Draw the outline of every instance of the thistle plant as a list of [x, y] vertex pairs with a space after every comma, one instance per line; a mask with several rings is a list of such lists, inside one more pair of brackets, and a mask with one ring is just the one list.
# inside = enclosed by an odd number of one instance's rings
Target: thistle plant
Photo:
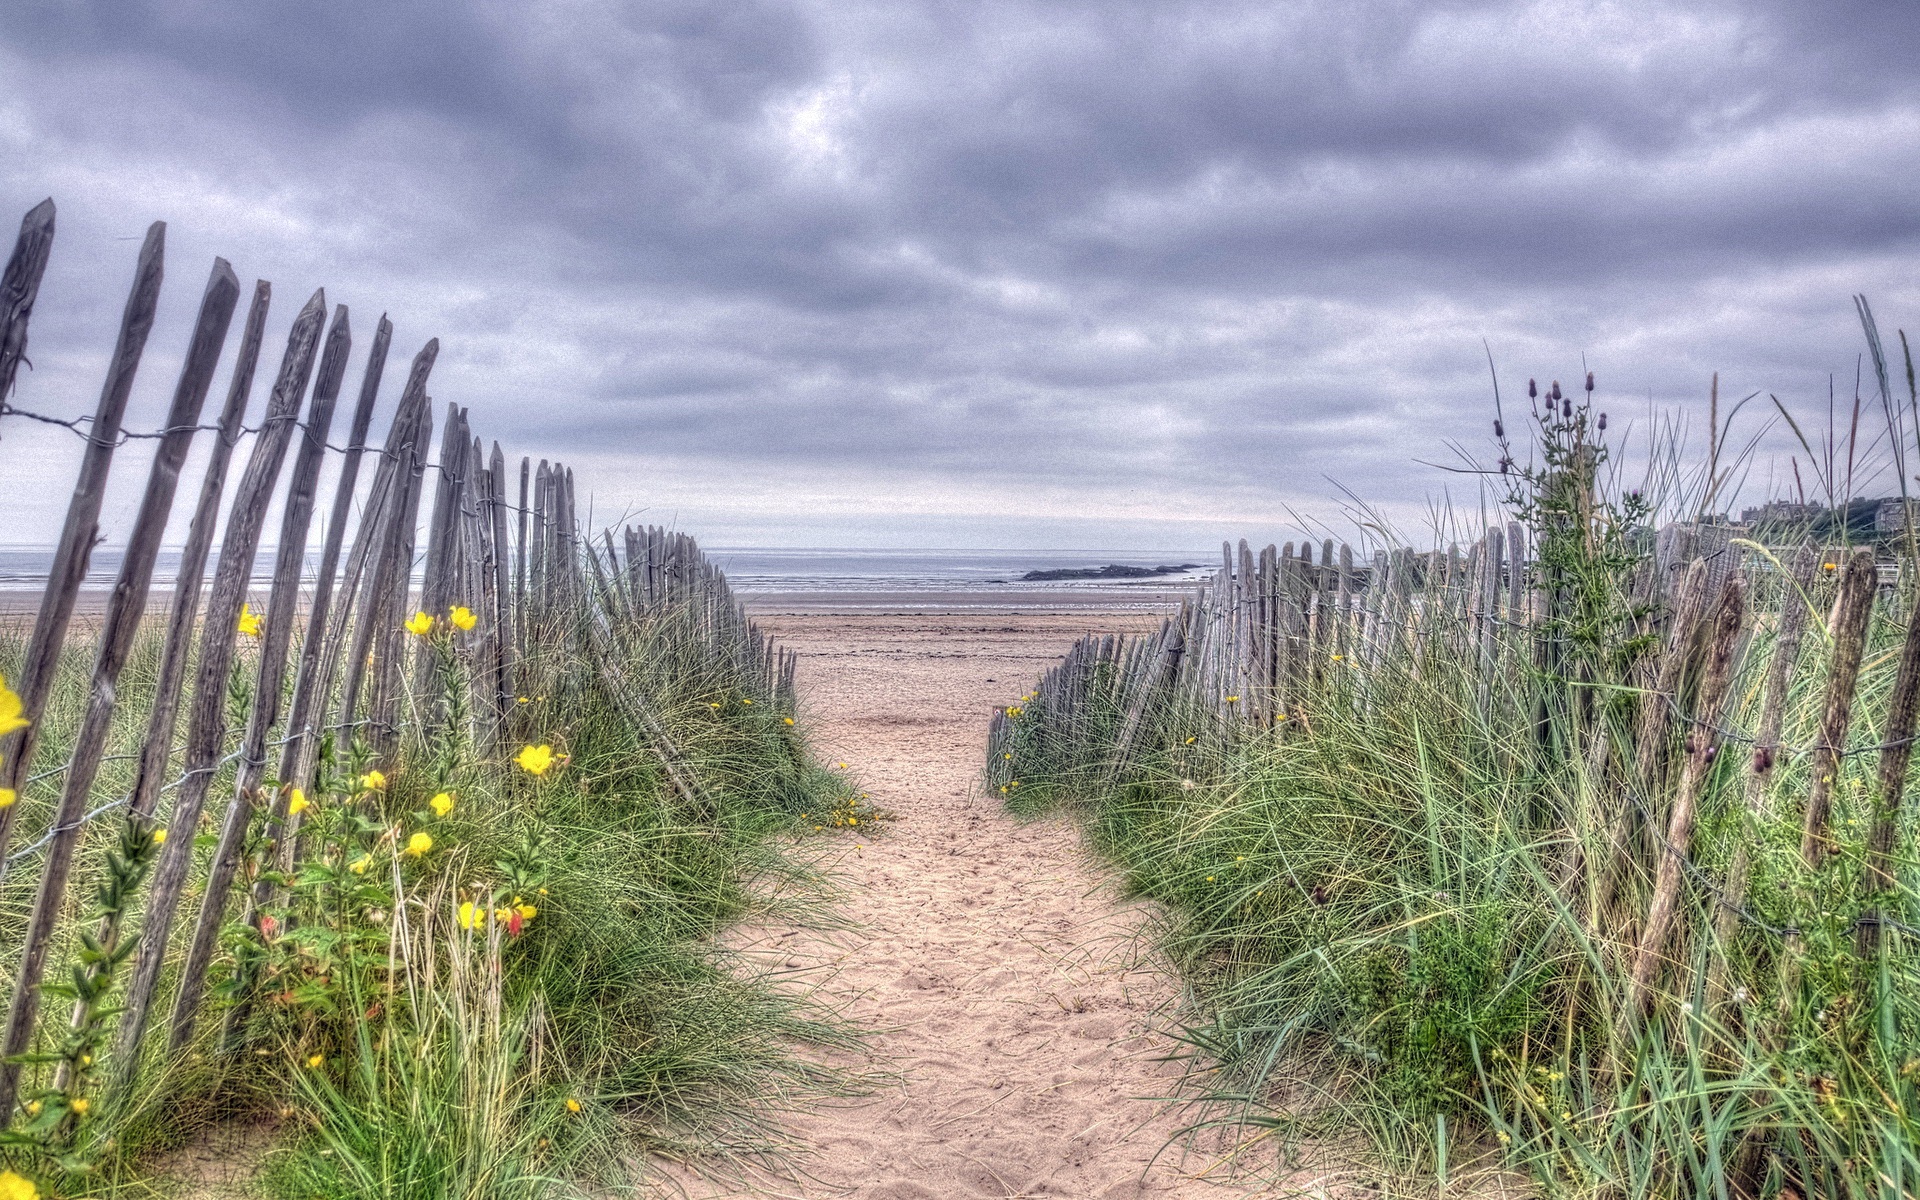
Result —
[[1502, 413], [1494, 422], [1507, 503], [1516, 518], [1533, 530], [1535, 569], [1545, 611], [1536, 615], [1536, 663], [1543, 679], [1536, 721], [1543, 749], [1565, 755], [1594, 724], [1596, 697], [1622, 695], [1608, 686], [1623, 683], [1656, 642], [1648, 628], [1651, 606], [1634, 594], [1634, 580], [1650, 558], [1647, 534], [1656, 505], [1642, 490], [1611, 493], [1601, 485], [1601, 471], [1611, 455], [1604, 436], [1608, 416], [1593, 409], [1594, 376], [1587, 372], [1582, 398], [1575, 400], [1554, 380], [1543, 395], [1534, 379], [1527, 386], [1541, 463], [1519, 464]]

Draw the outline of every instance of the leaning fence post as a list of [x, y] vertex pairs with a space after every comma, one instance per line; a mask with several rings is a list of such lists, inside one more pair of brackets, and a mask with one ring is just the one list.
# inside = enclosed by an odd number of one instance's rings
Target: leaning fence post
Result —
[[[1807, 590], [1811, 585], [1818, 556], [1810, 544], [1803, 544], [1795, 555], [1782, 589], [1775, 636], [1765, 676], [1763, 699], [1743, 791], [1743, 819], [1749, 820], [1762, 809], [1777, 763], [1785, 708], [1809, 615]], [[1729, 948], [1734, 938], [1734, 923], [1744, 906], [1749, 880], [1751, 839], [1745, 827], [1733, 840], [1733, 852], [1713, 922], [1718, 946], [1709, 970], [1708, 999], [1710, 1011], [1717, 1010], [1723, 996]]]
[[1663, 957], [1680, 897], [1682, 865], [1691, 849], [1698, 800], [1718, 751], [1720, 711], [1732, 677], [1736, 650], [1746, 617], [1746, 581], [1738, 575], [1728, 576], [1709, 622], [1708, 645], [1692, 723], [1696, 726], [1689, 738], [1689, 751], [1658, 861], [1655, 885], [1629, 980], [1629, 1023], [1643, 1015], [1653, 978]]
[[[1894, 855], [1916, 720], [1920, 713], [1920, 613], [1910, 607], [1897, 673], [1882, 734], [1883, 744], [1878, 766], [1866, 855], [1861, 878], [1861, 891], [1868, 896], [1890, 893], [1895, 889]], [[1883, 910], [1864, 918], [1857, 931], [1856, 946], [1861, 958], [1870, 960], [1879, 950]]]
[[257, 280], [228, 392], [176, 578], [162, 659], [136, 773], [130, 810], [144, 817], [155, 811], [177, 726], [182, 688], [198, 620], [205, 569], [217, 524], [232, 453], [242, 435], [242, 424], [263, 339], [271, 292], [268, 282]]
[[198, 821], [226, 732], [227, 683], [240, 616], [266, 510], [289, 442], [325, 314], [324, 296], [317, 291], [292, 324], [282, 366], [258, 437], [234, 497], [208, 606], [186, 747], [182, 785], [176, 799], [166, 843], [152, 879], [144, 923], [115, 1047], [118, 1071], [123, 1084], [133, 1078], [150, 1007], [166, 953], [174, 912], [183, 892], [192, 857]]
[[[390, 346], [392, 327], [384, 313], [378, 322], [364, 372], [326, 530], [326, 537], [302, 642], [293, 698], [288, 715], [288, 739], [282, 753], [278, 778], [289, 787], [307, 787], [318, 742], [315, 717], [324, 714], [333, 678], [331, 657], [339, 650], [329, 622], [336, 592], [336, 579], [359, 471]], [[349, 612], [353, 599], [352, 582], [345, 582], [338, 591], [342, 615]]]
[[1804, 816], [1802, 859], [1810, 869], [1820, 865], [1829, 849], [1826, 833], [1832, 792], [1842, 761], [1877, 580], [1873, 551], [1862, 547], [1848, 557], [1829, 626], [1833, 646], [1832, 660], [1819, 731], [1810, 762], [1811, 781]]
[[28, 211], [23, 218], [17, 240], [0, 280], [0, 404], [11, 394], [18, 365], [24, 359], [29, 319], [48, 260], [55, 229], [55, 206], [50, 197]]
[[[149, 229], [137, 261], [134, 282], [124, 308], [118, 338], [87, 439], [87, 444], [34, 627], [21, 667], [17, 690], [28, 725], [0, 739], [0, 789], [22, 789], [41, 732], [39, 718], [50, 694], [59, 656], [98, 531], [98, 519], [127, 401], [155, 314], [163, 272], [165, 223], [156, 221]], [[0, 859], [8, 845], [18, 805], [0, 808]]]
[[[307, 541], [332, 416], [347, 365], [351, 339], [347, 308], [337, 307], [326, 340], [285, 502], [250, 711], [242, 739], [232, 797], [209, 871], [196, 927], [189, 944], [171, 1019], [170, 1051], [179, 1052], [192, 1036], [211, 961], [265, 766], [268, 734], [278, 720]], [[287, 791], [281, 788], [268, 811], [268, 843], [273, 843], [285, 818]], [[296, 399], [306, 392], [315, 352], [306, 349], [297, 375], [289, 380]]]
[[187, 456], [238, 298], [239, 284], [226, 260], [215, 260], [167, 419], [100, 635], [86, 713], [75, 739], [60, 801], [53, 820], [54, 839], [48, 849], [16, 976], [0, 1063], [0, 1114], [11, 1114], [21, 1068], [14, 1058], [29, 1050], [38, 1011], [40, 984], [56, 919], [63, 905], [71, 862], [83, 835], [82, 821], [110, 730], [118, 682], [146, 609], [155, 561], [176, 494], [180, 471]]

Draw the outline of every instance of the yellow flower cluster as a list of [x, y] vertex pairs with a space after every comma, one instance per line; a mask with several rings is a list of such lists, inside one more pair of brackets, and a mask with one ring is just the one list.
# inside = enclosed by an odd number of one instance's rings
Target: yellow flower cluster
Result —
[[455, 605], [449, 609], [449, 621], [456, 628], [464, 632], [473, 630], [477, 624], [477, 618], [470, 608], [463, 605]]
[[510, 905], [493, 909], [490, 914], [485, 905], [477, 905], [470, 901], [461, 903], [456, 918], [462, 929], [477, 930], [483, 928], [489, 917], [496, 922], [506, 924], [514, 922], [516, 918], [521, 922], [532, 921], [538, 914], [537, 906], [525, 903], [521, 896], [514, 896]]
[[32, 1181], [17, 1174], [11, 1170], [0, 1171], [0, 1200], [39, 1200], [39, 1193], [37, 1187]]
[[[31, 722], [24, 716], [22, 699], [6, 685], [4, 677], [0, 677], [0, 737], [27, 726]], [[0, 809], [8, 808], [18, 799], [14, 789], [0, 788]]]
[[258, 638], [262, 632], [262, 617], [252, 612], [249, 604], [243, 603], [242, 609], [237, 619], [236, 628], [239, 633], [251, 637]]

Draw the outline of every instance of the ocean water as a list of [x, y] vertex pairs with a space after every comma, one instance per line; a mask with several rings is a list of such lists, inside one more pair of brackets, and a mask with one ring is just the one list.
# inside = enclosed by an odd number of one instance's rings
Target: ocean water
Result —
[[1019, 578], [1028, 571], [1120, 565], [1153, 566], [1211, 562], [1205, 552], [1187, 551], [876, 549], [713, 547], [707, 553], [725, 570], [734, 589], [741, 594], [832, 592], [836, 593], [1003, 592], [1109, 591], [1148, 584], [1175, 585], [1196, 580], [1205, 570], [1138, 581], [1095, 580], [1023, 583]]
[[[1218, 551], [1120, 551], [1093, 549], [1000, 550], [707, 547], [706, 552], [725, 570], [736, 591], [746, 595], [793, 593], [918, 593], [1115, 591], [1147, 585], [1175, 586], [1195, 581], [1209, 569], [1139, 581], [1106, 580], [1022, 583], [1019, 577], [1029, 571], [1109, 565], [1152, 566], [1215, 562]], [[47, 547], [0, 546], [0, 592], [39, 592], [45, 585], [53, 554]], [[102, 546], [91, 557], [86, 585], [90, 589], [110, 589], [121, 566], [122, 551]], [[170, 588], [179, 566], [179, 550], [162, 549], [154, 573], [156, 589]], [[268, 584], [274, 556], [268, 547], [255, 558], [254, 582], [257, 587]], [[318, 551], [307, 555], [309, 572], [317, 568]]]

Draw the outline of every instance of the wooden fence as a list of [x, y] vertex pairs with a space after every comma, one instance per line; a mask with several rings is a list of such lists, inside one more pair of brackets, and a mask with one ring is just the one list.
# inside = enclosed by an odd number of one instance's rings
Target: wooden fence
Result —
[[[141, 1058], [165, 968], [179, 979], [165, 1027], [168, 1050], [179, 1052], [194, 1036], [229, 907], [253, 910], [242, 858], [286, 862], [299, 823], [289, 799], [312, 784], [323, 738], [346, 733], [391, 760], [406, 724], [446, 720], [429, 702], [432, 649], [402, 628], [416, 611], [445, 623], [457, 612], [472, 694], [466, 709], [476, 744], [496, 747], [516, 729], [517, 685], [530, 651], [591, 654], [604, 674], [621, 670], [609, 647], [629, 637], [636, 619], [679, 611], [708, 659], [727, 663], [772, 703], [792, 709], [794, 659], [763, 640], [692, 538], [654, 528], [624, 530], [625, 563], [607, 533], [604, 558], [581, 537], [572, 472], [559, 463], [520, 461], [516, 489], [499, 443], [483, 444], [458, 406], [445, 407], [436, 454], [428, 381], [440, 347], [431, 339], [413, 356], [382, 443], [368, 442], [393, 335], [385, 316], [377, 322], [340, 444], [336, 411], [350, 369], [350, 314], [317, 291], [293, 321], [258, 424], [245, 424], [272, 293], [265, 280], [254, 284], [221, 413], [209, 424], [201, 416], [241, 298], [240, 282], [225, 259], [213, 263], [164, 427], [133, 433], [122, 422], [161, 291], [166, 227], [155, 222], [144, 240], [99, 404], [91, 417], [56, 418], [10, 402], [55, 225], [51, 200], [27, 213], [0, 287], [0, 417], [64, 425], [86, 441], [75, 489], [16, 683], [24, 722], [0, 739], [0, 878], [34, 871], [34, 901], [25, 928], [0, 927], [0, 954], [15, 965], [0, 1061], [0, 1128], [15, 1109], [26, 1051], [65, 1028], [41, 1012], [40, 998], [62, 917], [70, 919], [75, 863], [93, 821], [123, 811], [139, 823], [158, 821], [163, 796], [172, 795], [112, 1055], [124, 1081]], [[134, 438], [157, 442], [146, 485], [97, 638], [87, 705], [66, 762], [33, 774], [45, 708], [99, 530], [101, 506], [116, 451]], [[213, 438], [165, 619], [164, 645], [131, 790], [103, 801], [95, 786], [115, 714], [118, 686], [153, 593], [156, 562], [190, 446], [203, 433]], [[637, 688], [615, 688], [680, 790], [699, 789]], [[229, 687], [242, 637], [259, 640], [244, 727], [229, 729]], [[285, 497], [264, 608], [254, 612], [252, 584], [270, 499]], [[183, 915], [198, 828], [210, 812], [219, 834], [195, 913]], [[341, 466], [324, 518], [317, 568], [308, 546], [327, 455]], [[117, 925], [98, 932], [105, 953], [125, 952]], [[227, 514], [210, 588], [206, 576], [222, 508]], [[227, 498], [231, 460], [249, 435], [244, 465]], [[225, 804], [208, 805], [215, 784], [230, 782]]]
[[[1307, 729], [1337, 697], [1342, 712], [1365, 714], [1371, 695], [1437, 675], [1474, 682], [1470, 711], [1547, 758], [1578, 756], [1600, 801], [1607, 863], [1572, 861], [1562, 883], [1570, 898], [1592, 884], [1594, 924], [1629, 934], [1624, 959], [1643, 1000], [1668, 952], [1684, 884], [1704, 890], [1723, 947], [1743, 921], [1783, 940], [1797, 935], [1759, 920], [1747, 906], [1747, 849], [1738, 844], [1723, 873], [1709, 873], [1692, 858], [1704, 792], [1723, 748], [1748, 751], [1736, 799], [1750, 814], [1798, 813], [1803, 864], [1817, 868], [1834, 852], [1833, 795], [1843, 758], [1877, 759], [1859, 888], [1867, 896], [1894, 894], [1906, 779], [1920, 697], [1920, 621], [1913, 621], [1915, 575], [1863, 548], [1801, 546], [1763, 550], [1723, 526], [1671, 526], [1660, 533], [1630, 586], [1648, 651], [1616, 693], [1633, 697], [1630, 719], [1596, 717], [1593, 689], [1567, 657], [1555, 598], [1518, 524], [1492, 529], [1466, 551], [1381, 550], [1360, 566], [1350, 546], [1224, 547], [1220, 570], [1151, 635], [1083, 637], [1024, 703], [995, 712], [988, 738], [988, 780], [1003, 789], [1028, 762], [1073, 775], [1072, 785], [1097, 791], [1125, 785], [1145, 760], [1192, 738], [1230, 744]], [[1858, 951], [1872, 954], [1887, 927], [1918, 934], [1888, 906], [1857, 923]], [[1891, 687], [1862, 692], [1863, 661], [1870, 641], [1897, 663]], [[1805, 760], [1807, 794], [1784, 800], [1772, 794], [1781, 762]], [[1639, 879], [1646, 906], [1618, 921], [1622, 879]], [[1789, 699], [1795, 697], [1805, 743], [1786, 743]], [[1872, 732], [1865, 745], [1849, 743], [1850, 733], [1863, 724]], [[1806, 636], [1824, 613], [1824, 636]]]

